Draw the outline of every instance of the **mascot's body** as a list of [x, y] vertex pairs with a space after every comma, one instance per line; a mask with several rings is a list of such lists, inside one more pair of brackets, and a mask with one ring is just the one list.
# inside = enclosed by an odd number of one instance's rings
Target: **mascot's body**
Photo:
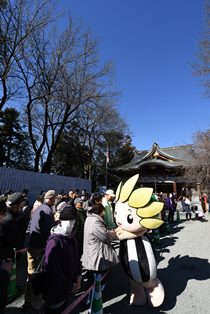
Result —
[[157, 273], [156, 272], [156, 262], [153, 249], [151, 245], [150, 240], [147, 234], [142, 236], [135, 239], [122, 240], [120, 246], [120, 258], [121, 264], [123, 269], [130, 279], [140, 283], [147, 282], [152, 279], [156, 278]]
[[153, 229], [157, 228], [162, 224], [161, 220], [157, 219], [157, 216], [163, 207], [162, 203], [156, 201], [152, 194], [154, 189], [148, 188], [141, 188], [133, 191], [133, 188], [138, 179], [138, 174], [128, 180], [124, 185], [120, 184], [117, 190], [116, 195], [115, 218], [120, 230], [125, 230], [129, 235], [128, 239], [121, 240], [120, 247], [120, 260], [123, 269], [130, 279], [131, 285], [131, 289], [130, 304], [143, 305], [148, 298], [151, 303], [154, 307], [161, 305], [164, 299], [164, 289], [161, 283], [157, 277], [157, 271], [155, 255], [150, 239], [147, 233], [146, 234], [147, 229]]

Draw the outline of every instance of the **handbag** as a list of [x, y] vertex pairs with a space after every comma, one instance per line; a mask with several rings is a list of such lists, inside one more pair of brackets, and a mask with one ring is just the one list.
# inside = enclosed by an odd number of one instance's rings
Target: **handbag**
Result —
[[102, 256], [98, 258], [100, 258], [100, 259], [98, 267], [98, 271], [105, 271], [110, 269], [114, 266], [119, 263], [119, 260], [116, 252], [112, 246], [110, 245], [112, 244], [104, 244], [102, 247]]
[[43, 265], [44, 267], [44, 261], [45, 257], [44, 254], [40, 262], [35, 271], [30, 277], [30, 281], [33, 293], [35, 294], [33, 295], [39, 295], [43, 293], [45, 284], [46, 277], [46, 273], [44, 270]]

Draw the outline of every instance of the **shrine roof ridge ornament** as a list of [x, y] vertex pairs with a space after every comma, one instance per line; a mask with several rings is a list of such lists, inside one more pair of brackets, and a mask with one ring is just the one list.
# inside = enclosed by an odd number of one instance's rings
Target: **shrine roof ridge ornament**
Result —
[[145, 166], [159, 165], [168, 168], [182, 168], [186, 162], [190, 162], [192, 158], [192, 153], [191, 153], [193, 145], [186, 145], [171, 147], [163, 148], [161, 149], [158, 143], [154, 142], [151, 149], [149, 150], [137, 151], [134, 156], [132, 160], [128, 163], [118, 167], [114, 169], [121, 172], [128, 171], [136, 171]]
[[162, 159], [169, 162], [182, 161], [182, 160], [178, 158], [173, 156], [166, 153], [162, 150], [161, 150], [159, 145], [155, 142], [152, 146], [152, 149], [141, 159], [141, 163], [142, 162], [146, 160], [153, 159]]

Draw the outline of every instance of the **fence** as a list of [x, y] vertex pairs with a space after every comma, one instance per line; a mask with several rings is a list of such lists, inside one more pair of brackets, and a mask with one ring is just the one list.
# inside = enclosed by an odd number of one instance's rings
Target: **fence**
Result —
[[59, 193], [68, 192], [72, 189], [78, 188], [79, 190], [86, 189], [90, 194], [91, 190], [91, 182], [90, 180], [73, 177], [68, 177], [50, 174], [38, 173], [33, 172], [29, 171], [20, 170], [9, 168], [0, 167], [0, 194], [2, 194], [6, 191], [10, 189], [14, 191], [18, 191], [22, 192], [25, 188], [29, 190], [28, 197], [30, 205], [32, 205], [37, 196], [41, 191], [45, 191], [50, 189], [54, 189]]

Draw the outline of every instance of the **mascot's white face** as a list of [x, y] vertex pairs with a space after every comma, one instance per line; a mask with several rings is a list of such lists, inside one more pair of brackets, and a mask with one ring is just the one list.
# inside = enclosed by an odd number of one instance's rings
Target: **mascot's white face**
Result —
[[117, 225], [123, 229], [133, 233], [139, 232], [143, 229], [155, 229], [159, 227], [159, 226], [164, 222], [156, 217], [161, 211], [164, 204], [161, 202], [157, 202], [155, 197], [153, 195], [153, 188], [139, 188], [133, 191], [133, 189], [138, 179], [139, 175], [135, 175], [126, 181], [124, 185], [121, 182], [118, 187], [116, 193], [116, 199], [117, 201], [115, 207], [115, 218]]
[[140, 218], [137, 214], [137, 209], [135, 208], [130, 207], [128, 204], [128, 202], [123, 203], [120, 201], [119, 200], [116, 204], [115, 209], [115, 220], [117, 225], [123, 229], [128, 231], [131, 232], [138, 232], [143, 228], [140, 224]]

